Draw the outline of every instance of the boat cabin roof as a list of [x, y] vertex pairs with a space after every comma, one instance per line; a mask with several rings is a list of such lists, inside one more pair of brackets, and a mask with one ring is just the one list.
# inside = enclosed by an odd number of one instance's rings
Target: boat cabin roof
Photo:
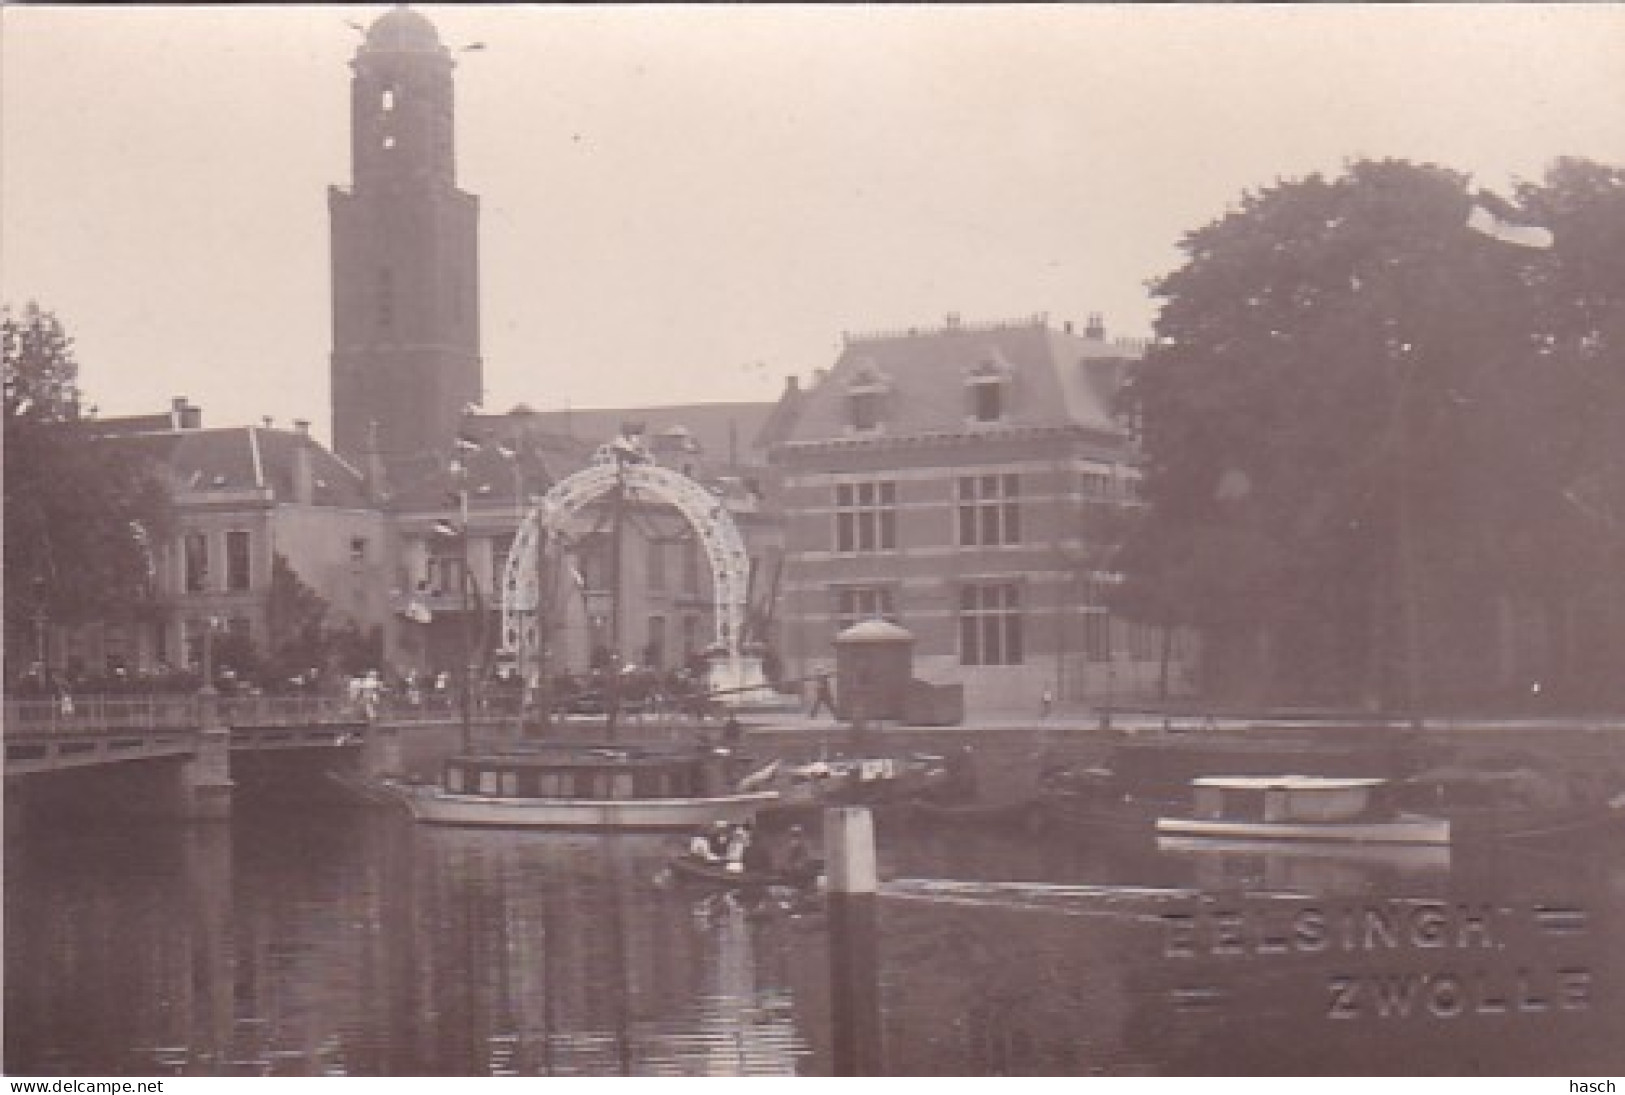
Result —
[[1386, 784], [1387, 780], [1380, 778], [1356, 777], [1327, 777], [1292, 775], [1278, 776], [1229, 776], [1196, 778], [1192, 781], [1193, 787], [1256, 791], [1275, 790], [1298, 791], [1342, 791], [1354, 789], [1366, 789]]
[[459, 765], [490, 768], [566, 770], [611, 768], [620, 769], [679, 768], [697, 764], [711, 758], [705, 753], [693, 749], [680, 752], [608, 747], [600, 748], [583, 747], [454, 756], [448, 762]]

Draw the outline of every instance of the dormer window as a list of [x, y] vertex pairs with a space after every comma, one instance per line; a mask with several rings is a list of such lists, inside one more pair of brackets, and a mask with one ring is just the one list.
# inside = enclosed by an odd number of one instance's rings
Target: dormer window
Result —
[[872, 362], [866, 361], [859, 364], [847, 386], [851, 430], [858, 432], [877, 432], [885, 422], [886, 402], [892, 388], [891, 379]]
[[972, 422], [989, 423], [1002, 421], [1008, 415], [1010, 387], [1013, 369], [997, 352], [990, 354], [965, 374], [967, 417]]
[[1004, 416], [1004, 384], [999, 381], [989, 381], [983, 380], [970, 385], [972, 415], [978, 422], [997, 422]]

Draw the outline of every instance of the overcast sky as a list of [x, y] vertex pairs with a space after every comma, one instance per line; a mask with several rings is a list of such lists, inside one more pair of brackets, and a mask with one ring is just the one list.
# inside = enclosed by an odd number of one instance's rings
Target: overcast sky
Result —
[[[486, 44], [457, 58], [459, 185], [480, 197], [486, 406], [551, 408], [773, 398], [786, 377], [833, 363], [842, 331], [931, 325], [953, 310], [969, 321], [1047, 313], [1057, 322], [1103, 311], [1111, 334], [1148, 335], [1155, 308], [1144, 283], [1177, 265], [1179, 236], [1218, 215], [1245, 190], [1373, 155], [1442, 162], [1500, 190], [1569, 154], [1625, 165], [1625, 6], [1495, 4], [1427, 6], [655, 7], [421, 6], [449, 45]], [[348, 85], [358, 32], [387, 6], [0, 8], [0, 301], [51, 308], [77, 339], [83, 387], [105, 415], [156, 410], [185, 393], [214, 425], [308, 418], [328, 437], [329, 256], [326, 188], [350, 183]]]

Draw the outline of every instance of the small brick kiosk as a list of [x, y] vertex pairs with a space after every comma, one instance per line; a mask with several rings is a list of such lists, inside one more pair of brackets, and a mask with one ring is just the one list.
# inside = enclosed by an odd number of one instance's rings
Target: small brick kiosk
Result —
[[837, 705], [839, 717], [847, 719], [903, 721], [912, 674], [914, 636], [908, 630], [884, 620], [875, 618], [862, 621], [839, 633], [835, 638]]

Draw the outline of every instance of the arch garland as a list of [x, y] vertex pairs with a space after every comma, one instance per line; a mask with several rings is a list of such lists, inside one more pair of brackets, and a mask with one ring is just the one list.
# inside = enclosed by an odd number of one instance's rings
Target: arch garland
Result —
[[[742, 645], [749, 577], [749, 558], [741, 533], [718, 497], [699, 483], [658, 463], [636, 442], [623, 438], [599, 447], [588, 466], [559, 481], [525, 515], [504, 565], [502, 583], [502, 651], [516, 656], [521, 667], [538, 666], [542, 640], [542, 575], [537, 571], [542, 548], [551, 546], [562, 534], [565, 524], [582, 508], [619, 487], [652, 496], [675, 507], [691, 527], [703, 549], [711, 571], [717, 648], [726, 653], [725, 687], [740, 687], [746, 684]], [[720, 675], [713, 666], [713, 687]]]

